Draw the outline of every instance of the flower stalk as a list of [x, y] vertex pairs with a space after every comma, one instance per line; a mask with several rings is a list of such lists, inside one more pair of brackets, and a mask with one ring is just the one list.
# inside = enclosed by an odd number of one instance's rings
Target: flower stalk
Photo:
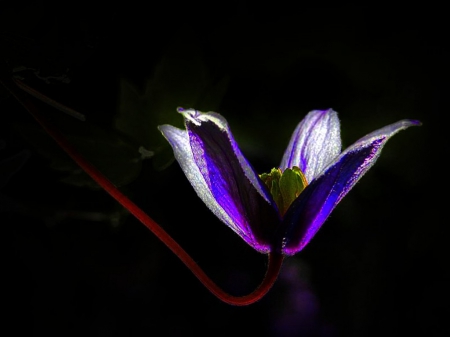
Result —
[[214, 112], [203, 113], [193, 109], [178, 108], [185, 121], [185, 131], [166, 124], [157, 127], [173, 148], [175, 157], [195, 191], [213, 213], [255, 250], [268, 256], [267, 270], [263, 280], [253, 292], [244, 296], [236, 296], [229, 294], [212, 281], [191, 257], [166, 231], [125, 195], [95, 167], [79, 153], [51, 123], [37, 109], [25, 92], [75, 117], [82, 116], [30, 88], [18, 80], [2, 79], [1, 82], [57, 143], [90, 177], [143, 224], [182, 261], [208, 290], [223, 302], [233, 305], [249, 305], [261, 299], [270, 289], [278, 277], [284, 257], [298, 253], [309, 243], [337, 205], [377, 160], [385, 143], [398, 132], [413, 126], [421, 125], [420, 121], [405, 119], [369, 133], [341, 152], [340, 123], [336, 112], [331, 109], [310, 111], [296, 127], [278, 168], [274, 168], [268, 173], [258, 174], [241, 152], [224, 117]]
[[[5, 87], [34, 118], [40, 125], [56, 142], [80, 167], [110, 195], [133, 215], [144, 225], [164, 244], [177, 256], [208, 290], [219, 299], [227, 304], [239, 306], [249, 305], [259, 300], [266, 295], [278, 277], [284, 256], [280, 254], [274, 253], [268, 254], [268, 260], [266, 273], [262, 282], [254, 291], [247, 295], [241, 296], [235, 296], [228, 293], [218, 286], [200, 267], [195, 261], [165, 230], [124, 194], [107, 178], [95, 167], [78, 152], [66, 139], [40, 112], [29, 98], [21, 91], [17, 90], [17, 87], [22, 88], [26, 86], [18, 80], [13, 81], [2, 79], [1, 82]], [[38, 99], [41, 94], [34, 96]]]

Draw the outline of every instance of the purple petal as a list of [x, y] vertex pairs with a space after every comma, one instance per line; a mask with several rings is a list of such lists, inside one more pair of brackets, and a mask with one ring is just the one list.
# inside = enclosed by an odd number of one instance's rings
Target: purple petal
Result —
[[179, 129], [170, 125], [163, 125], [158, 127], [158, 128], [169, 142], [173, 149], [175, 158], [191, 184], [198, 195], [202, 200], [215, 215], [227, 225], [235, 230], [233, 221], [218, 203], [215, 198], [214, 198], [193, 158], [192, 152], [187, 131]]
[[193, 110], [179, 110], [185, 118], [187, 132], [168, 126], [159, 127], [172, 145], [176, 154], [176, 158], [194, 188], [205, 203], [218, 217], [238, 234], [253, 248], [263, 253], [268, 253], [271, 249], [271, 244], [275, 228], [281, 222], [276, 206], [254, 170], [242, 155], [229, 129], [225, 119], [217, 113], [203, 113]]
[[396, 123], [389, 125], [363, 137], [342, 153], [320, 176], [313, 180], [293, 203], [286, 214], [278, 235], [281, 236], [278, 241], [282, 243], [281, 251], [287, 255], [292, 255], [302, 250], [313, 237], [338, 203], [377, 160], [383, 147], [387, 140], [399, 131], [414, 125], [420, 125], [420, 122], [409, 120], [403, 120]]
[[338, 156], [341, 150], [340, 123], [336, 112], [331, 109], [326, 110], [316, 110], [309, 112], [296, 128], [292, 136], [289, 144], [284, 154], [280, 167], [283, 170], [296, 166], [300, 168], [305, 175], [308, 182], [312, 181], [316, 176], [320, 174], [329, 163]]

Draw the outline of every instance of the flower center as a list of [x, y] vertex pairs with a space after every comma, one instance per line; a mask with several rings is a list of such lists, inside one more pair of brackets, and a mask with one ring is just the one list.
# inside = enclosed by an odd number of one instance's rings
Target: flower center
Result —
[[283, 216], [291, 204], [295, 200], [308, 184], [304, 175], [300, 169], [296, 166], [287, 169], [283, 172], [278, 168], [273, 168], [270, 173], [264, 173], [259, 176], [268, 188], [273, 197], [274, 200], [277, 205], [281, 215]]

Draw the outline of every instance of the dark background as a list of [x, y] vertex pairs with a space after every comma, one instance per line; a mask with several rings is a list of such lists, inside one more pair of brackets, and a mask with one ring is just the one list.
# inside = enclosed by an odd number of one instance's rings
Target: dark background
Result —
[[[4, 252], [2, 265], [4, 329], [13, 329], [14, 335], [103, 336], [187, 336], [204, 334], [214, 336], [252, 335], [267, 336], [398, 336], [402, 335], [444, 336], [450, 333], [448, 325], [447, 192], [447, 144], [445, 127], [448, 42], [444, 9], [430, 7], [409, 9], [337, 7], [302, 5], [292, 8], [276, 3], [266, 7], [238, 1], [199, 5], [194, 2], [141, 5], [129, 2], [106, 6], [77, 2], [55, 5], [40, 1], [2, 5], [0, 16], [1, 77], [5, 81], [13, 76], [44, 94], [86, 115], [84, 123], [32, 98], [32, 102], [89, 159], [186, 249], [212, 279], [234, 295], [250, 293], [264, 277], [266, 257], [256, 252], [214, 217], [197, 197], [176, 162], [172, 162], [171, 149], [155, 126], [166, 123], [182, 127], [182, 119], [175, 109], [180, 106], [219, 112], [226, 118], [245, 156], [262, 173], [278, 165], [293, 129], [309, 110], [332, 108], [339, 113], [344, 148], [371, 131], [404, 118], [419, 119], [424, 125], [401, 132], [388, 142], [377, 163], [338, 206], [317, 235], [301, 253], [286, 259], [276, 284], [262, 300], [245, 308], [226, 305], [210, 294], [168, 248], [77, 168], [10, 93], [0, 87], [0, 217]], [[143, 160], [137, 149], [141, 146], [155, 154]]]

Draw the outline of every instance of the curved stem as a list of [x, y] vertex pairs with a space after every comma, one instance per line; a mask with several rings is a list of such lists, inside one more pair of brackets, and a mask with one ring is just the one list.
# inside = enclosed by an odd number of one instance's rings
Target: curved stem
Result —
[[[125, 195], [97, 169], [71, 146], [67, 141], [40, 113], [27, 97], [25, 97], [22, 93], [3, 83], [11, 93], [31, 114], [43, 128], [85, 172], [115, 199], [161, 240], [191, 271], [207, 289], [223, 302], [234, 305], [249, 305], [261, 299], [270, 289], [276, 280], [280, 270], [284, 256], [277, 253], [270, 253], [268, 256], [268, 262], [266, 274], [262, 282], [256, 290], [249, 294], [244, 296], [234, 296], [229, 294], [219, 287], [215, 282], [211, 280], [186, 251], [160, 226]], [[24, 86], [18, 84], [19, 88]]]
[[85, 121], [85, 116], [77, 111], [74, 110], [64, 105], [59, 103], [35, 90], [22, 82], [18, 80], [14, 80], [15, 84], [20, 88], [26, 92], [53, 107], [73, 117], [82, 121]]

